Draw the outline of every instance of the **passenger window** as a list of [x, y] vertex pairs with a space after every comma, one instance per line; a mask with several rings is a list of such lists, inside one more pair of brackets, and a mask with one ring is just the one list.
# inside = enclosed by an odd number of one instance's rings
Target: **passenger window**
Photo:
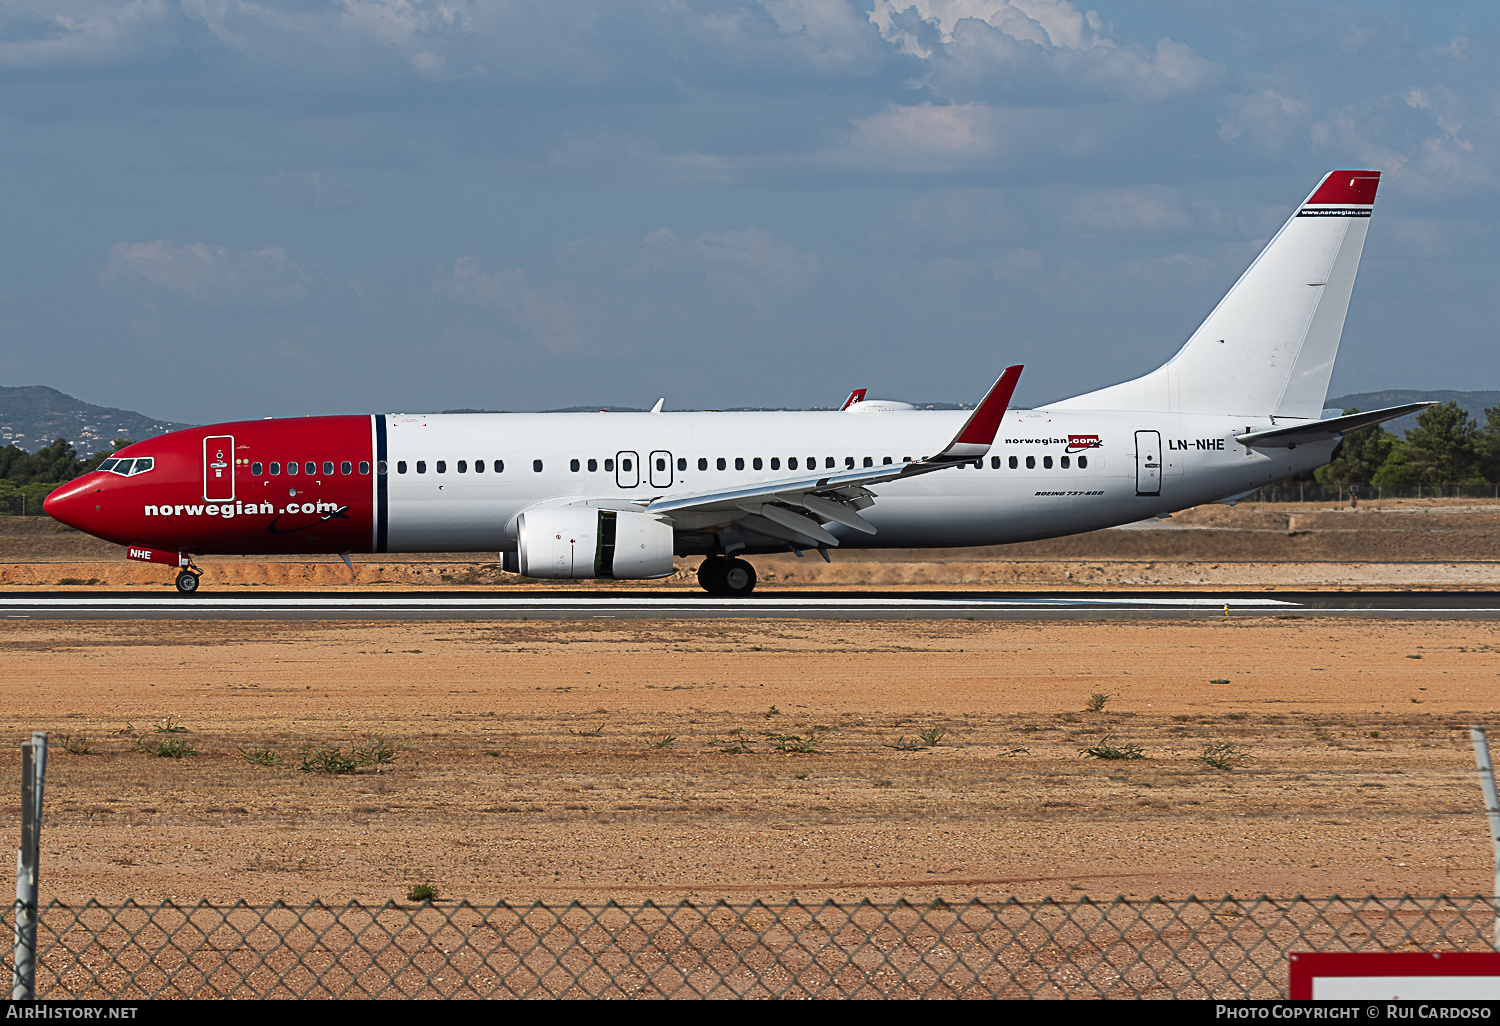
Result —
[[684, 458], [678, 458], [677, 463], [677, 471], [687, 471], [687, 460]]
[[397, 466], [397, 470], [398, 474], [406, 474], [408, 469], [406, 461], [398, 461]]
[[416, 472], [419, 474], [425, 474], [427, 469], [427, 465], [425, 461], [417, 461], [416, 466]]
[[1002, 464], [1001, 458], [997, 456], [991, 456], [991, 469], [1000, 469]]
[[882, 465], [892, 465], [893, 461], [892, 457], [887, 456], [883, 458]]
[[533, 469], [535, 473], [541, 473], [543, 470], [543, 461], [539, 459], [533, 460]]
[[1053, 464], [1053, 460], [1051, 456], [1043, 456], [1043, 465], [1044, 469], [1051, 469]]
[[1012, 455], [1008, 459], [1008, 465], [1010, 469], [1018, 469], [1018, 458]]
[[666, 460], [659, 458], [656, 461], [656, 471], [666, 471]]
[[459, 473], [467, 473], [467, 461], [459, 460], [456, 465], [456, 471]]
[[483, 460], [476, 460], [474, 463], [474, 473], [483, 473], [485, 468], [485, 464]]
[[570, 471], [575, 473], [581, 471], [581, 465], [578, 459], [575, 458], [570, 460]]
[[[314, 475], [317, 473], [316, 464], [314, 461], [308, 461], [305, 465], [305, 470], [307, 475]], [[329, 472], [331, 473], [331, 466], [330, 464]]]
[[1028, 455], [1025, 460], [1027, 470], [1028, 469], [1035, 469], [1036, 465], [1036, 459], [1034, 456]]
[[761, 458], [758, 457], [753, 459], [752, 466], [754, 470], [763, 470], [763, 462]]
[[293, 476], [299, 474], [299, 465], [295, 462], [287, 462], [286, 469], [287, 474]]
[[799, 466], [798, 458], [792, 457], [787, 460], [788, 470], [797, 470]]
[[706, 458], [699, 458], [697, 462], [698, 470], [705, 471], [708, 469], [708, 462]]
[[252, 476], [261, 476], [263, 471], [263, 465], [259, 462], [253, 462], [251, 466]]
[[505, 470], [503, 460], [495, 460], [493, 465], [495, 473], [501, 473]]
[[874, 466], [873, 457], [866, 456], [863, 460], [863, 466], [867, 468]]
[[780, 469], [780, 459], [773, 457], [770, 461], [770, 466], [773, 471]]
[[737, 471], [741, 471], [745, 469], [745, 462], [743, 458], [736, 457], [735, 460], [735, 468]]
[[334, 463], [331, 461], [325, 461], [323, 464], [323, 474], [326, 476], [332, 476], [334, 472]]
[[835, 458], [830, 456], [825, 458], [825, 469], [834, 469], [836, 465]]
[[341, 474], [347, 475], [352, 473], [352, 463], [349, 461], [343, 461], [341, 464]]
[[718, 470], [723, 471], [727, 469], [727, 463], [724, 457], [720, 457], [716, 459], [716, 466]]
[[1070, 466], [1070, 459], [1067, 455], [1060, 457], [1060, 467], [1067, 470]]
[[270, 475], [275, 476], [279, 476], [281, 472], [281, 464], [278, 462], [272, 462], [269, 466]]
[[845, 458], [845, 463], [846, 469], [853, 469], [855, 466], [855, 458], [851, 456]]
[[1078, 456], [1078, 469], [1087, 469], [1087, 457], [1082, 455]]
[[604, 468], [606, 472], [613, 472], [615, 468], [613, 459], [606, 459], [604, 462]]
[[436, 461], [436, 472], [440, 474], [446, 473], [447, 467], [446, 461], [441, 461]]
[[587, 468], [589, 472], [597, 472], [598, 468], [598, 463], [597, 459], [589, 459], [587, 462]]
[[623, 472], [631, 472], [633, 469], [633, 461], [629, 459], [625, 459], [621, 461], [621, 468]]

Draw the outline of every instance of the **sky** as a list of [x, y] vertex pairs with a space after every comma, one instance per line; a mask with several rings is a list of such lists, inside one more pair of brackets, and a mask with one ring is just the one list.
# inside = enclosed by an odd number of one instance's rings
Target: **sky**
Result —
[[1480, 2], [1330, 3], [1307, 0], [1122, 0], [1078, 6], [1065, 0], [493, 0], [0, 0], [0, 385], [47, 384], [91, 402], [187, 423], [339, 412], [550, 408], [591, 403], [675, 409], [837, 405], [852, 387], [907, 401], [974, 402], [1008, 363], [1026, 364], [1016, 402], [1037, 405], [1143, 374], [1171, 356], [1328, 169], [1369, 167], [1385, 172], [1330, 394], [1397, 388], [1500, 388], [1500, 250], [1500, 5]]

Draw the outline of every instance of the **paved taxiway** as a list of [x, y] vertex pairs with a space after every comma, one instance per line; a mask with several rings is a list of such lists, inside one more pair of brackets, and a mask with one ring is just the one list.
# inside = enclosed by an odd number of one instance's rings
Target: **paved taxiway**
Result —
[[1232, 616], [1317, 616], [1424, 619], [1500, 619], [1500, 593], [1450, 592], [1364, 592], [1203, 593], [1199, 592], [1031, 593], [960, 592], [763, 594], [740, 600], [678, 592], [493, 594], [480, 592], [428, 593], [216, 594], [143, 596], [138, 593], [64, 594], [0, 594], [0, 616], [9, 619], [99, 620], [161, 619], [166, 620], [378, 620], [587, 619], [591, 618], [668, 619], [716, 618], [905, 620], [912, 619], [1079, 620], [1180, 619]]

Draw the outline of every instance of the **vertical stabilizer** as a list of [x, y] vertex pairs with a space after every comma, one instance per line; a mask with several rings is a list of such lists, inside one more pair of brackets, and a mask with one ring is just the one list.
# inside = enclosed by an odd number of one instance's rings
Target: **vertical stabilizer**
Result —
[[1052, 408], [1081, 408], [1265, 417], [1318, 418], [1325, 399], [1379, 180], [1378, 171], [1342, 170], [1329, 173], [1287, 222], [1178, 353], [1169, 362], [1146, 376], [1056, 404]]

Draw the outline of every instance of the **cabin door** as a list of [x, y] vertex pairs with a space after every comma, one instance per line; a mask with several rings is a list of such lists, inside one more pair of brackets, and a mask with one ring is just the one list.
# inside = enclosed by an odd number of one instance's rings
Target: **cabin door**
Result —
[[230, 435], [206, 436], [203, 443], [204, 498], [206, 502], [232, 502], [235, 498], [234, 463], [234, 437]]
[[1140, 496], [1154, 496], [1161, 494], [1162, 454], [1160, 432], [1152, 430], [1135, 431], [1137, 468], [1137, 487], [1136, 494]]
[[633, 488], [638, 486], [640, 481], [640, 470], [638, 453], [631, 451], [617, 452], [616, 461], [616, 475], [617, 485], [622, 488]]

